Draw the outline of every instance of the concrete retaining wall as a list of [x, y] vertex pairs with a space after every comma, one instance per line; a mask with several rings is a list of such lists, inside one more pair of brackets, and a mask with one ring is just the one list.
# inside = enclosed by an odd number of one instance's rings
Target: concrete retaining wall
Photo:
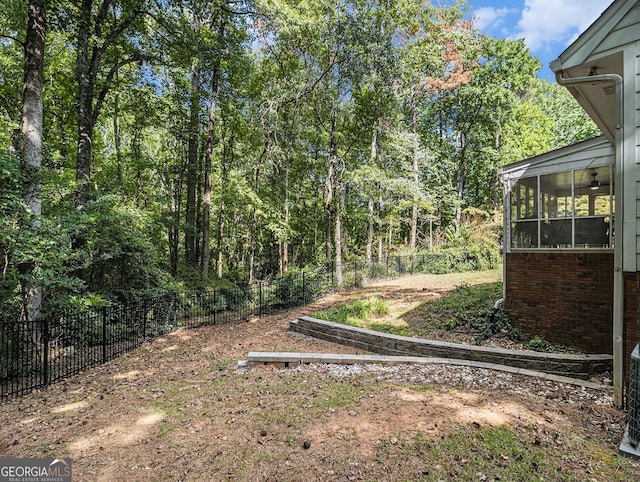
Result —
[[468, 360], [515, 367], [543, 372], [573, 378], [588, 379], [595, 375], [612, 370], [612, 356], [607, 354], [577, 355], [541, 353], [532, 351], [509, 350], [436, 341], [393, 335], [335, 323], [304, 316], [292, 321], [289, 326], [292, 331], [323, 340], [354, 347], [374, 353], [388, 355], [450, 358]]

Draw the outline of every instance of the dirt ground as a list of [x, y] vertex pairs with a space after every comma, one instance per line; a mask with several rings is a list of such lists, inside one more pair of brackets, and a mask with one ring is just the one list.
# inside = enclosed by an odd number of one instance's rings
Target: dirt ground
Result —
[[[485, 436], [487, 428], [504, 427], [513, 434], [519, 447], [543, 451], [553, 460], [554, 467], [537, 478], [523, 477], [519, 480], [640, 480], [640, 464], [616, 455], [625, 428], [625, 414], [612, 406], [610, 393], [514, 375], [464, 367], [430, 366], [354, 366], [320, 365], [281, 370], [269, 368], [238, 371], [235, 365], [250, 351], [288, 351], [332, 353], [362, 353], [355, 349], [302, 337], [288, 331], [289, 320], [335, 305], [354, 293], [331, 295], [311, 306], [237, 324], [178, 330], [108, 363], [43, 390], [3, 404], [0, 413], [0, 457], [71, 457], [75, 481], [221, 480], [508, 480], [497, 475], [513, 456], [504, 454], [485, 471], [468, 475], [465, 467], [474, 467], [473, 454], [436, 462], [428, 455], [458, 433]], [[418, 276], [385, 282], [374, 288], [411, 303], [439, 295], [461, 280]], [[531, 462], [527, 476], [543, 470], [542, 462]]]

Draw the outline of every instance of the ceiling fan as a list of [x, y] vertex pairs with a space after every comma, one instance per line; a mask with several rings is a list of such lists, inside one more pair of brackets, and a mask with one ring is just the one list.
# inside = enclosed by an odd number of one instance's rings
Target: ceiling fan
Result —
[[590, 173], [592, 180], [589, 185], [589, 189], [595, 191], [599, 189], [601, 187], [609, 186], [609, 182], [600, 182], [597, 178], [598, 174], [595, 170], [594, 172]]

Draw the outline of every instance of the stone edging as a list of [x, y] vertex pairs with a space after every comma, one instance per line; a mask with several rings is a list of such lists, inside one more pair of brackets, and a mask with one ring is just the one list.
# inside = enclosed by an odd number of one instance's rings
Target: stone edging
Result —
[[414, 364], [418, 365], [441, 364], [453, 365], [494, 370], [519, 375], [535, 377], [550, 381], [578, 386], [603, 391], [612, 391], [612, 386], [605, 385], [584, 380], [555, 375], [537, 371], [496, 364], [448, 358], [377, 355], [366, 355], [315, 353], [281, 352], [249, 352], [246, 360], [237, 362], [239, 368], [250, 368], [263, 365], [270, 365], [282, 368], [289, 368], [300, 365], [312, 364], [378, 364], [387, 365]]
[[464, 360], [502, 366], [506, 366], [574, 379], [589, 380], [592, 376], [612, 370], [613, 356], [605, 354], [578, 355], [545, 353], [526, 350], [511, 350], [420, 339], [383, 333], [371, 330], [348, 326], [304, 316], [290, 322], [290, 329], [295, 332], [323, 340], [354, 347], [373, 353], [386, 355]]

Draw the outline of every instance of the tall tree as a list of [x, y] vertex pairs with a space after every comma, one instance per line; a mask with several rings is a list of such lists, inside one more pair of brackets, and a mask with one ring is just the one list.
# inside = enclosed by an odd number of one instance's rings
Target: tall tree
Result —
[[199, 119], [201, 106], [201, 60], [200, 43], [202, 20], [199, 2], [194, 2], [192, 17], [193, 41], [195, 42], [193, 55], [191, 59], [190, 78], [189, 122], [188, 141], [187, 173], [185, 229], [185, 265], [189, 268], [195, 269], [197, 265], [197, 256], [196, 235], [197, 229], [196, 222], [197, 212], [196, 197], [198, 177], [198, 147], [200, 135]]
[[[456, 1], [446, 7], [437, 6], [427, 2], [411, 3], [397, 13], [399, 41], [402, 47], [401, 79], [408, 105], [410, 130], [413, 136], [415, 145], [413, 155], [413, 182], [417, 192], [420, 193], [420, 137], [419, 132], [420, 116], [422, 112], [421, 103], [426, 99], [438, 98], [444, 93], [467, 83], [472, 75], [474, 44], [476, 34], [472, 24], [464, 19], [466, 4], [461, 1]], [[411, 206], [411, 216], [409, 249], [415, 249], [418, 237], [418, 226], [419, 204], [424, 196], [419, 194]]]
[[[34, 0], [29, 3], [24, 54], [23, 110], [22, 119], [22, 167], [24, 183], [23, 188], [23, 202], [27, 206], [31, 220], [31, 229], [36, 233], [39, 227], [42, 204], [40, 178], [42, 159], [43, 131], [43, 79], [45, 48], [46, 22], [46, 0]], [[29, 262], [22, 266], [22, 273], [26, 278], [23, 286], [26, 321], [36, 321], [39, 317], [42, 299], [42, 292], [40, 286], [32, 282], [34, 266], [33, 262]]]
[[118, 69], [124, 65], [142, 60], [143, 55], [136, 47], [131, 38], [125, 38], [143, 12], [143, 0], [104, 0], [99, 4], [95, 4], [93, 0], [81, 0], [80, 4], [75, 16], [77, 30], [76, 35], [77, 53], [76, 64], [77, 100], [77, 158], [75, 203], [77, 208], [83, 207], [89, 199], [93, 148], [94, 129], [105, 100]]

